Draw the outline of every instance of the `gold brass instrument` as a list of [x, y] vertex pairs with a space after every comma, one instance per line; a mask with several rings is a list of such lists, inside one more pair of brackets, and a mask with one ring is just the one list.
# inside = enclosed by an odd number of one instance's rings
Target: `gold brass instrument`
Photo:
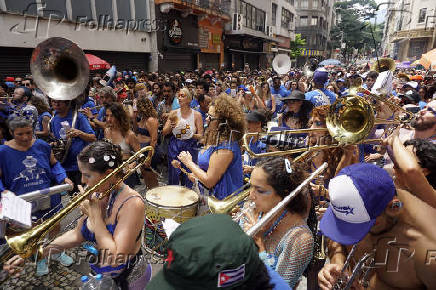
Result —
[[[242, 188], [237, 190], [233, 193], [222, 200], [219, 200], [212, 196], [207, 196], [207, 201], [209, 208], [212, 213], [227, 214], [231, 213], [237, 205], [247, 199], [250, 193], [249, 184], [245, 184]], [[243, 191], [238, 194], [235, 194], [241, 190]]]
[[39, 44], [33, 51], [30, 64], [31, 71], [34, 81], [43, 92], [51, 98], [57, 100], [73, 100], [83, 92], [88, 82], [89, 74], [89, 63], [83, 51], [74, 43], [64, 38], [58, 37], [54, 37], [46, 40]]
[[[382, 139], [366, 139], [373, 129], [375, 125], [388, 125], [406, 123], [410, 122], [414, 116], [413, 113], [407, 111], [396, 104], [373, 94], [369, 94], [368, 97], [374, 100], [381, 101], [395, 110], [405, 112], [405, 117], [401, 119], [388, 120], [375, 118], [374, 108], [370, 101], [363, 97], [358, 96], [352, 91], [353, 94], [342, 98], [338, 98], [334, 104], [330, 105], [326, 120], [327, 128], [319, 128], [277, 131], [264, 133], [246, 133], [243, 137], [243, 147], [250, 155], [256, 158], [270, 156], [277, 156], [288, 155], [307, 151], [333, 148], [351, 144], [372, 143], [381, 142]], [[320, 144], [314, 146], [308, 145], [300, 148], [296, 148], [288, 150], [262, 153], [257, 154], [252, 151], [249, 146], [249, 141], [253, 136], [258, 138], [278, 135], [288, 137], [297, 134], [308, 134], [316, 132], [328, 132], [330, 136], [338, 143], [325, 145]]]
[[351, 260], [353, 257], [357, 247], [357, 244], [355, 244], [348, 255], [343, 267], [340, 275], [334, 284], [332, 289], [337, 290], [346, 290], [351, 289], [355, 280], [360, 278], [359, 283], [366, 289], [369, 285], [369, 275], [370, 271], [373, 267], [374, 260], [375, 256], [374, 252], [367, 253], [358, 261], [353, 270], [350, 276], [346, 275], [346, 271], [350, 264]]
[[[12, 237], [6, 237], [9, 248], [4, 255], [0, 258], [0, 263], [3, 263], [11, 258], [14, 254], [18, 254], [23, 258], [28, 258], [37, 251], [41, 256], [43, 248], [40, 244], [42, 240], [50, 231], [57, 224], [65, 217], [82, 203], [86, 199], [90, 197], [95, 192], [99, 192], [104, 185], [110, 184], [110, 188], [105, 191], [100, 197], [101, 198], [106, 196], [116, 187], [146, 162], [150, 161], [154, 152], [154, 148], [151, 146], [147, 146], [137, 152], [113, 171], [91, 188], [87, 189], [84, 193], [78, 195], [73, 198], [68, 205], [56, 214], [39, 225], [27, 231], [20, 235]], [[136, 164], [135, 167], [130, 168], [131, 164]], [[123, 174], [122, 177], [118, 175]]]
[[375, 71], [379, 73], [385, 71], [395, 71], [396, 65], [394, 60], [390, 58], [380, 58], [373, 63], [370, 68], [371, 71]]

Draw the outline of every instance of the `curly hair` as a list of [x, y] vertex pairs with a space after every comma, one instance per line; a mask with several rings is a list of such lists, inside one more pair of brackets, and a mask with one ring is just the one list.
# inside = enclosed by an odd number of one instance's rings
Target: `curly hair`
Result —
[[111, 111], [113, 116], [118, 122], [120, 126], [120, 130], [123, 136], [127, 134], [130, 129], [130, 120], [128, 115], [124, 109], [123, 105], [119, 103], [114, 102], [106, 109]]
[[[90, 170], [100, 173], [105, 173], [109, 169], [114, 169], [120, 166], [123, 162], [122, 158], [121, 147], [118, 145], [116, 145], [107, 140], [101, 140], [92, 143], [86, 146], [79, 154], [77, 158], [80, 162], [87, 164]], [[109, 158], [107, 161], [107, 156]], [[94, 162], [89, 162], [92, 160]]]
[[205, 141], [206, 145], [214, 145], [219, 144], [226, 141], [231, 142], [235, 140], [241, 141], [242, 137], [245, 132], [245, 125], [244, 114], [241, 107], [237, 101], [225, 93], [221, 93], [214, 101], [212, 105], [215, 109], [215, 112], [218, 124], [219, 124], [217, 128], [208, 127], [205, 133]]
[[[344, 152], [342, 148], [338, 147], [337, 148], [325, 149], [321, 150], [324, 154], [325, 162], [327, 162], [328, 166], [324, 175], [326, 180], [333, 178], [336, 172], [336, 169], [341, 159]], [[321, 122], [326, 122], [327, 115], [330, 107], [329, 105], [324, 105], [322, 106], [318, 106], [313, 109], [311, 116], [311, 120], [309, 124], [309, 128], [312, 125], [313, 119], [318, 118]], [[311, 164], [310, 161], [303, 166], [307, 169], [309, 169]], [[308, 161], [312, 158], [309, 158]]]
[[433, 144], [431, 141], [423, 139], [412, 139], [404, 142], [405, 146], [411, 145], [415, 148], [415, 153], [421, 167], [422, 168], [427, 168], [430, 172], [426, 177], [430, 185], [434, 188], [436, 188], [436, 144]]
[[[267, 175], [267, 183], [275, 190], [276, 194], [283, 198], [287, 196], [305, 180], [306, 176], [304, 169], [296, 164], [291, 164], [292, 173], [288, 173], [284, 157], [268, 157], [259, 161], [254, 167], [262, 168]], [[308, 188], [306, 187], [303, 191], [297, 194], [287, 206], [288, 210], [293, 213], [306, 214], [309, 207]]]
[[36, 107], [38, 114], [39, 115], [40, 115], [45, 112], [50, 112], [50, 108], [49, 107], [41, 98], [37, 97], [33, 97], [31, 101], [31, 104]]
[[140, 97], [137, 101], [137, 109], [138, 114], [141, 118], [146, 120], [151, 117], [156, 118], [158, 118], [158, 115], [154, 107], [153, 108], [153, 104], [149, 98], [145, 97]]

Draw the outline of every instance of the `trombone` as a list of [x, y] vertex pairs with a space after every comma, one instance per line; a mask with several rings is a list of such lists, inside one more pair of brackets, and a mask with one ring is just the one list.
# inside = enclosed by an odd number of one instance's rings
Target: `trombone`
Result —
[[[3, 263], [10, 259], [14, 254], [18, 254], [23, 258], [28, 258], [36, 252], [42, 256], [43, 250], [41, 242], [45, 235], [49, 233], [51, 229], [76, 208], [86, 199], [90, 197], [93, 193], [101, 191], [102, 187], [108, 184], [111, 184], [110, 188], [98, 197], [101, 199], [108, 195], [116, 187], [130, 176], [134, 172], [145, 163], [151, 160], [154, 150], [153, 146], [148, 146], [141, 149], [95, 185], [87, 190], [83, 193], [76, 196], [71, 200], [69, 204], [55, 215], [37, 226], [27, 231], [20, 235], [12, 237], [8, 236], [6, 238], [9, 248], [4, 252], [0, 258], [0, 263]], [[130, 168], [130, 165], [134, 164], [136, 163], [135, 167]], [[117, 177], [116, 181], [112, 180]], [[148, 155], [144, 154], [148, 151]], [[123, 174], [122, 177], [118, 175]]]
[[[366, 92], [369, 98], [376, 102], [382, 101], [394, 111], [400, 111], [405, 114], [403, 118], [395, 118], [391, 120], [376, 118], [375, 113], [374, 104], [363, 97], [357, 95], [357, 92], [361, 92], [365, 90], [359, 86], [361, 79], [357, 83], [357, 87], [351, 89], [352, 94], [346, 97], [338, 98], [334, 104], [330, 105], [326, 120], [327, 128], [315, 128], [291, 130], [277, 131], [265, 133], [246, 133], [243, 137], [243, 147], [251, 156], [255, 158], [271, 156], [278, 156], [287, 155], [309, 151], [341, 147], [345, 145], [382, 142], [380, 138], [372, 139], [366, 139], [373, 130], [375, 125], [396, 125], [404, 123], [408, 123], [414, 118], [414, 114], [406, 110], [394, 103], [377, 95]], [[325, 145], [319, 144], [313, 146], [308, 142], [302, 146], [288, 150], [260, 153], [254, 153], [249, 146], [249, 140], [253, 137], [261, 138], [266, 136], [268, 138], [275, 135], [279, 135], [279, 145], [283, 137], [288, 140], [292, 135], [301, 134], [309, 134], [315, 132], [328, 132], [333, 140], [338, 143]]]

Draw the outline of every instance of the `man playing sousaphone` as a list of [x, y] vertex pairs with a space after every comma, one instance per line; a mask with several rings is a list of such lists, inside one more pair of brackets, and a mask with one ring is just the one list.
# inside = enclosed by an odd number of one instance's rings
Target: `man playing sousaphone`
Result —
[[[344, 266], [351, 245], [356, 245], [353, 257], [349, 260], [352, 268], [366, 253], [372, 253], [374, 258], [373, 262], [366, 265], [353, 281], [353, 286], [362, 289], [365, 281], [369, 289], [434, 289], [436, 285], [436, 264], [435, 260], [436, 238], [434, 222], [436, 215], [436, 210], [398, 185], [395, 187], [393, 181], [386, 171], [372, 164], [358, 163], [345, 168], [334, 178], [330, 182], [329, 186], [330, 206], [321, 221], [320, 227], [323, 234], [332, 240], [329, 249], [330, 264], [326, 264], [318, 276], [319, 286], [323, 289], [342, 289], [351, 272], [349, 268], [341, 270]], [[369, 270], [364, 281], [358, 281], [364, 272]]]

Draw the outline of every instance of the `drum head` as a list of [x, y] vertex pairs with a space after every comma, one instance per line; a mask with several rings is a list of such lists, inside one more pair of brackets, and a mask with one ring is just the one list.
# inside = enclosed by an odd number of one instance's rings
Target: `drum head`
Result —
[[173, 185], [168, 186], [164, 186], [155, 188], [147, 191], [145, 197], [148, 202], [161, 206], [168, 207], [173, 207], [177, 208], [192, 205], [197, 203], [199, 199], [198, 194], [194, 191], [190, 189], [184, 187]]

